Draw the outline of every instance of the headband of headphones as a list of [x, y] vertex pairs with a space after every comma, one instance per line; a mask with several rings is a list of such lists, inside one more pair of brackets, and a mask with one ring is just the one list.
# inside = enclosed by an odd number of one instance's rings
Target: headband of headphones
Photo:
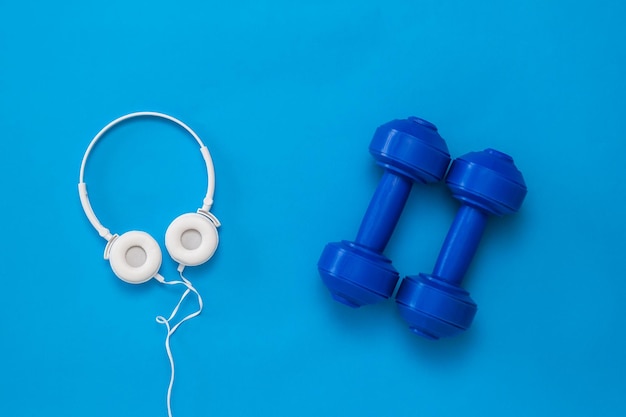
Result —
[[197, 134], [191, 128], [181, 121], [169, 115], [157, 112], [135, 112], [119, 117], [108, 124], [98, 132], [89, 145], [83, 157], [80, 170], [78, 189], [82, 207], [89, 221], [103, 239], [110, 241], [113, 237], [109, 229], [103, 226], [98, 219], [90, 203], [88, 196], [86, 183], [84, 181], [84, 172], [87, 160], [94, 146], [104, 135], [107, 132], [115, 126], [129, 119], [139, 117], [155, 117], [171, 121], [186, 130], [197, 142], [200, 146], [200, 151], [205, 162], [207, 173], [207, 191], [202, 206], [201, 211], [208, 213], [213, 203], [213, 198], [215, 186], [215, 176], [213, 163], [208, 149], [203, 143]]

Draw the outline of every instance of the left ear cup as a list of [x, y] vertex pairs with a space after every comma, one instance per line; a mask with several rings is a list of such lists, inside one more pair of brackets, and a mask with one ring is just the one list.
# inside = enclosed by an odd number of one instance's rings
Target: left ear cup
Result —
[[148, 233], [141, 231], [131, 231], [121, 235], [112, 241], [108, 257], [112, 268], [116, 276], [127, 283], [136, 284], [140, 284], [145, 282], [156, 276], [160, 268], [162, 260], [162, 254], [158, 244]]
[[196, 266], [206, 262], [212, 257], [218, 245], [218, 235], [216, 226], [209, 218], [197, 213], [187, 213], [178, 217], [171, 223], [166, 232], [165, 239], [165, 245], [171, 257], [177, 262], [186, 266]]

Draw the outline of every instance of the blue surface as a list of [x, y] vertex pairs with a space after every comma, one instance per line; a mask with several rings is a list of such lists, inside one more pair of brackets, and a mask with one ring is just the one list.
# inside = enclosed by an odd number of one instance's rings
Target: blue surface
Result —
[[[213, 153], [218, 181], [213, 211], [223, 223], [220, 248], [211, 262], [187, 274], [205, 297], [205, 312], [178, 332], [172, 343], [178, 366], [173, 404], [175, 416], [584, 416], [626, 416], [626, 302], [626, 236], [624, 161], [626, 150], [626, 3], [618, 1], [556, 2], [329, 2], [218, 2], [111, 1], [103, 2], [0, 2], [0, 163], [3, 191], [2, 285], [0, 289], [1, 345], [0, 395], [2, 416], [165, 416], [165, 397], [169, 368], [162, 344], [165, 333], [153, 318], [170, 310], [180, 293], [152, 283], [137, 288], [118, 281], [101, 258], [103, 244], [82, 214], [76, 189], [80, 159], [91, 137], [112, 118], [134, 110], [157, 110], [177, 116], [198, 131]], [[392, 300], [354, 311], [333, 301], [317, 275], [316, 262], [325, 243], [354, 235], [382, 172], [366, 150], [373, 131], [382, 122], [415, 114], [437, 124], [453, 156], [492, 147], [513, 155], [530, 191], [519, 213], [490, 222], [464, 283], [480, 307], [471, 330], [458, 337], [432, 343], [408, 332]], [[200, 205], [204, 185], [202, 160], [191, 141], [173, 127], [149, 121], [122, 126], [100, 145], [86, 174], [93, 205], [105, 223], [116, 230], [139, 228], [156, 235], [161, 244], [169, 220]], [[442, 183], [413, 192], [386, 253], [403, 276], [431, 268], [458, 206]], [[164, 275], [173, 279], [174, 265], [165, 259]]]

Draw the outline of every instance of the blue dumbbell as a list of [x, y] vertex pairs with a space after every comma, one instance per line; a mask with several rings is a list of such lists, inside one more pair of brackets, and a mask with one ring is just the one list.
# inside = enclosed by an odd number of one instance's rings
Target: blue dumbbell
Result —
[[450, 156], [445, 142], [438, 133], [435, 125], [416, 117], [392, 121], [377, 128], [369, 147], [370, 152], [378, 164], [386, 170], [373, 196], [354, 242], [344, 241], [327, 244], [318, 262], [318, 269], [322, 279], [334, 299], [351, 307], [358, 307], [389, 298], [395, 289], [399, 276], [389, 259], [382, 254], [403, 210], [413, 182], [427, 183], [441, 181], [450, 162]]
[[406, 277], [402, 282], [396, 296], [396, 300], [400, 313], [414, 333], [432, 339], [436, 339], [455, 335], [469, 328], [475, 315], [477, 307], [467, 291], [460, 286], [467, 269], [476, 251], [485, 227], [488, 215], [500, 216], [518, 211], [527, 193], [527, 189], [521, 173], [515, 166], [512, 158], [508, 155], [492, 149], [487, 149], [481, 152], [470, 153], [454, 160], [447, 175], [446, 182], [454, 197], [460, 201], [462, 205], [448, 233], [436, 263], [433, 273]]

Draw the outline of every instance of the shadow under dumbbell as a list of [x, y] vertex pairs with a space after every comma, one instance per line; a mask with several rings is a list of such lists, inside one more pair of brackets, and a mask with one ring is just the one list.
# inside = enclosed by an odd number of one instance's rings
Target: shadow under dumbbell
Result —
[[405, 321], [396, 313], [396, 319], [392, 321], [398, 326], [398, 339], [411, 356], [415, 356], [416, 365], [422, 364], [426, 361], [432, 366], [448, 368], [453, 367], [457, 364], [468, 360], [476, 350], [475, 348], [484, 340], [479, 321], [475, 323], [470, 330], [455, 337], [445, 338], [437, 340], [430, 340], [426, 338], [418, 336], [407, 330]]
[[358, 342], [364, 342], [380, 336], [390, 325], [389, 318], [396, 314], [394, 305], [391, 301], [356, 308], [352, 308], [337, 302], [328, 296], [328, 290], [323, 287], [324, 293], [323, 308], [330, 317], [329, 325]]

